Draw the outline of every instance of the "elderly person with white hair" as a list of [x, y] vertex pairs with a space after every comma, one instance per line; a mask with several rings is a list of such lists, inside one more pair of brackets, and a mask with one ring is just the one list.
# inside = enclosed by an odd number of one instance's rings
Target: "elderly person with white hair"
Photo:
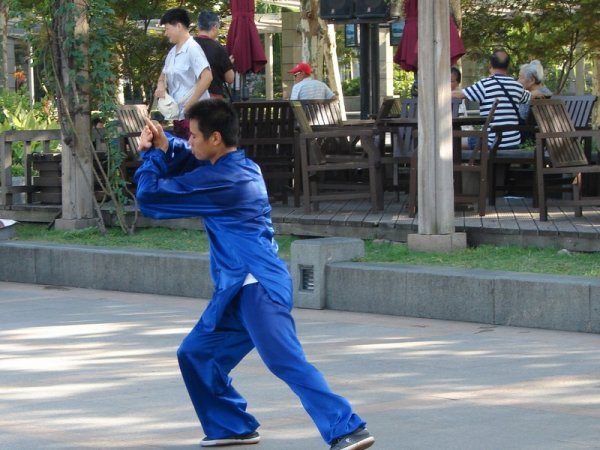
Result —
[[[518, 81], [527, 91], [531, 92], [533, 98], [551, 97], [553, 94], [547, 87], [543, 85], [544, 75], [543, 68], [539, 60], [534, 60], [529, 63], [521, 65], [520, 68]], [[529, 103], [519, 104], [519, 114], [522, 119], [526, 120], [529, 114]]]

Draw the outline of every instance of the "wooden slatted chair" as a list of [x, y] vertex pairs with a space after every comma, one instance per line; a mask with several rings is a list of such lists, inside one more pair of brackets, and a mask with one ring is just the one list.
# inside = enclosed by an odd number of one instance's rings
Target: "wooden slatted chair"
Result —
[[[553, 96], [552, 99], [558, 99], [563, 101], [565, 105], [573, 124], [577, 130], [584, 130], [591, 129], [592, 116], [593, 110], [597, 100], [597, 96], [591, 95], [582, 95], [580, 96]], [[592, 142], [590, 137], [583, 139], [585, 152], [588, 158], [592, 156], [591, 150]]]
[[[458, 186], [455, 182], [455, 191], [454, 195], [455, 203], [477, 203], [478, 211], [479, 216], [483, 217], [486, 213], [486, 206], [488, 201], [489, 187], [488, 173], [490, 169], [489, 160], [490, 149], [488, 142], [488, 134], [490, 130], [490, 125], [494, 119], [499, 100], [496, 100], [492, 106], [485, 121], [480, 130], [453, 130], [453, 137], [478, 137], [476, 146], [471, 153], [470, 157], [465, 161], [455, 156], [453, 166], [454, 173], [473, 173], [477, 175], [477, 183], [478, 187], [477, 192], [472, 193], [464, 192], [462, 185]], [[457, 153], [462, 155], [462, 151]]]
[[[339, 126], [344, 122], [341, 111], [339, 100], [335, 99], [330, 99], [326, 100], [300, 100], [301, 104], [309, 124], [312, 127], [313, 131], [321, 127]], [[356, 149], [357, 140], [350, 141], [347, 137], [339, 136], [335, 137], [326, 137], [320, 140], [319, 144], [323, 153], [328, 155], [330, 159], [337, 154], [340, 159], [343, 159]]]
[[[495, 205], [498, 190], [509, 190], [514, 193], [532, 194], [534, 208], [538, 206], [537, 197], [537, 189], [535, 181], [535, 151], [531, 149], [499, 150], [493, 147], [490, 151], [489, 190], [489, 205]], [[552, 100], [560, 100], [564, 102], [567, 111], [576, 129], [590, 129], [592, 110], [598, 97], [591, 95], [581, 96], [552, 96]], [[533, 114], [529, 114], [526, 125], [512, 126], [501, 126], [496, 129], [499, 134], [503, 131], [516, 130], [534, 137], [537, 127]], [[498, 185], [496, 177], [498, 167], [504, 167], [504, 180]], [[591, 156], [591, 138], [583, 139], [586, 155]], [[496, 144], [501, 143], [497, 140]]]
[[341, 108], [337, 99], [331, 99], [329, 100], [302, 100], [301, 102], [307, 119], [310, 126], [321, 126], [338, 125], [342, 123], [342, 119]]
[[293, 190], [294, 198], [294, 206], [299, 206], [301, 189], [300, 163], [295, 118], [290, 101], [259, 101], [237, 102], [233, 104], [239, 118], [239, 146], [245, 149], [246, 155], [260, 166], [266, 183], [269, 194], [274, 200], [280, 200], [287, 205], [289, 192]]
[[132, 159], [137, 159], [137, 150], [140, 140], [139, 136], [145, 125], [145, 118], [148, 117], [148, 110], [146, 104], [137, 104], [133, 105], [122, 105], [117, 108], [117, 115], [119, 122], [121, 149]]
[[[560, 206], [572, 206], [577, 217], [582, 216], [582, 206], [600, 206], [600, 197], [596, 196], [583, 197], [581, 190], [581, 181], [583, 173], [600, 173], [600, 165], [591, 165], [579, 139], [589, 137], [600, 141], [600, 130], [576, 130], [565, 105], [562, 100], [554, 99], [534, 99], [531, 103], [531, 110], [535, 118], [539, 131], [536, 135], [536, 178], [540, 220], [547, 221], [548, 207], [553, 205]], [[549, 184], [549, 175], [559, 175], [558, 186], [561, 190], [568, 186], [572, 191], [572, 199], [558, 198], [548, 198], [547, 190], [553, 188]], [[550, 164], [545, 164], [544, 151], [548, 154]], [[553, 177], [552, 182], [556, 184], [557, 178]]]
[[141, 163], [137, 150], [139, 144], [141, 131], [145, 125], [144, 118], [149, 116], [146, 104], [135, 104], [133, 105], [122, 105], [117, 108], [118, 127], [120, 132], [119, 139], [119, 143], [121, 150], [126, 157], [122, 163], [120, 168], [123, 178], [127, 182], [129, 190], [135, 194], [135, 185], [133, 179], [135, 172]]
[[[375, 127], [371, 124], [345, 125], [341, 124], [321, 125], [312, 125], [311, 121], [316, 117], [328, 117], [328, 111], [319, 112], [315, 102], [311, 102], [312, 113], [306, 114], [305, 103], [301, 101], [291, 101], [299, 131], [299, 147], [300, 151], [304, 209], [307, 214], [312, 210], [318, 210], [319, 202], [333, 200], [370, 199], [373, 210], [383, 210], [383, 195], [379, 152], [374, 143]], [[330, 182], [338, 173], [354, 173], [358, 171], [366, 172], [368, 176], [368, 185], [355, 182], [345, 183], [338, 180]], [[345, 154], [337, 150], [332, 142], [354, 142], [359, 140], [361, 145], [360, 152], [350, 148]], [[329, 109], [329, 103], [324, 103], [323, 110]]]
[[[401, 126], [387, 125], [386, 120], [395, 118], [416, 119], [417, 115], [417, 98], [406, 99], [396, 98], [392, 98], [384, 100], [376, 118], [376, 124], [381, 133], [380, 140], [380, 146], [382, 154], [382, 165], [387, 166], [392, 165], [392, 188], [396, 195], [396, 199], [399, 200], [400, 183], [402, 174], [406, 173], [405, 191], [411, 191], [410, 182], [416, 183], [416, 177], [411, 175], [411, 171], [416, 170], [416, 166], [412, 166], [414, 144], [413, 131], [416, 128], [412, 126]], [[388, 153], [385, 148], [385, 134], [390, 132], [390, 140], [391, 146]], [[415, 184], [413, 191], [417, 188]]]

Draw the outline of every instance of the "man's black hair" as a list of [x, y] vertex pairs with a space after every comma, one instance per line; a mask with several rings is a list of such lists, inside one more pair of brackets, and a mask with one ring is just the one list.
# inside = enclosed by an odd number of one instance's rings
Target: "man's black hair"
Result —
[[498, 69], [502, 69], [507, 70], [509, 66], [510, 62], [510, 57], [504, 49], [496, 49], [490, 57], [490, 64], [492, 68]]
[[462, 76], [460, 71], [457, 67], [453, 66], [451, 68], [451, 73], [455, 75], [456, 82], [460, 84], [462, 79]]
[[185, 9], [179, 8], [174, 8], [166, 11], [160, 20], [160, 25], [170, 24], [171, 25], [177, 25], [179, 22], [187, 28], [189, 28], [191, 21], [188, 13]]
[[215, 131], [219, 132], [226, 147], [237, 147], [239, 126], [238, 117], [234, 109], [230, 103], [219, 99], [210, 99], [200, 101], [191, 106], [186, 113], [186, 119], [197, 121], [198, 127], [206, 140]]

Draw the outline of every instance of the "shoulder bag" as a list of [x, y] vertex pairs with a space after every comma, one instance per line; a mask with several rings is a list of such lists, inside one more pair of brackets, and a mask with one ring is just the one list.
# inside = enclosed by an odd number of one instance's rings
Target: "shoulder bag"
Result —
[[497, 78], [493, 77], [492, 77], [496, 83], [500, 86], [503, 91], [513, 107], [517, 116], [519, 125], [525, 125], [527, 122], [527, 120], [521, 117], [519, 113], [519, 110], [511, 96], [509, 94], [507, 90], [504, 86]]

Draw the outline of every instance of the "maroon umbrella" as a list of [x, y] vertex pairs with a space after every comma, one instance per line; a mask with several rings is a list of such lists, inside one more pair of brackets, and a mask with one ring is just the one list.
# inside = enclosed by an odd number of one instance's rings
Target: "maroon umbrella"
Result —
[[[405, 12], [404, 10], [405, 23], [403, 35], [394, 57], [394, 62], [399, 64], [402, 69], [408, 71], [416, 71], [418, 63], [418, 0], [406, 0], [404, 4]], [[459, 58], [465, 54], [464, 46], [460, 37], [455, 23], [452, 17], [450, 17], [450, 52], [451, 64], [454, 64]]]
[[234, 57], [234, 69], [241, 74], [245, 74], [251, 71], [257, 73], [263, 68], [267, 61], [258, 33], [254, 20], [254, 0], [231, 0], [230, 4], [232, 16], [232, 21], [229, 28], [226, 45], [228, 53]]

